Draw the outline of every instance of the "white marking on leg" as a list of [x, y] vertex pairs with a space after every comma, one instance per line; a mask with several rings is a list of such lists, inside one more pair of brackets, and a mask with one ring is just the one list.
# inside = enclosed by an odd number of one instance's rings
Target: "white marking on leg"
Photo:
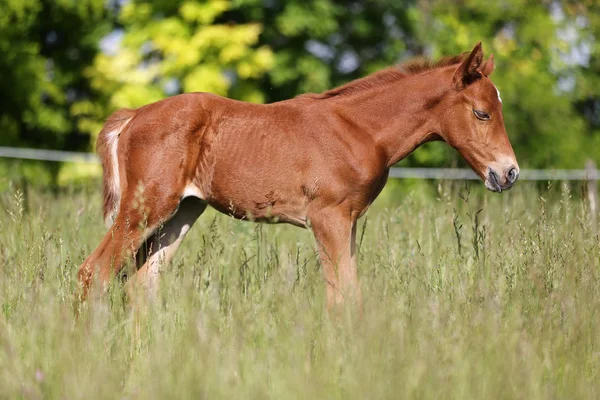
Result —
[[157, 291], [159, 277], [162, 268], [170, 263], [174, 257], [185, 236], [191, 228], [198, 217], [206, 209], [206, 204], [202, 203], [198, 204], [193, 202], [182, 202], [179, 209], [172, 219], [167, 222], [161, 230], [156, 232], [152, 240], [152, 252], [149, 256], [144, 264], [127, 284], [127, 291], [132, 295], [135, 286], [139, 285], [144, 288], [146, 293], [150, 295], [155, 295]]
[[[178, 233], [167, 228], [167, 232], [161, 233], [157, 245], [160, 247], [155, 252], [151, 254], [145, 264], [136, 275], [136, 279], [140, 280], [147, 294], [153, 298], [157, 295], [159, 279], [163, 267], [172, 261], [185, 236], [191, 228], [192, 224], [184, 224]], [[168, 235], [174, 236], [177, 238], [168, 237]]]
[[196, 197], [200, 199], [204, 199], [204, 196], [200, 189], [195, 185], [193, 183], [189, 183], [185, 188], [183, 193], [182, 198], [191, 197]]

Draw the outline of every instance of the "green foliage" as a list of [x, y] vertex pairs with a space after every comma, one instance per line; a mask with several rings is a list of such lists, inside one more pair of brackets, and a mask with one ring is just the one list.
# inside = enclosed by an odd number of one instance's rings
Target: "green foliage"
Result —
[[[502, 95], [506, 127], [522, 167], [560, 167], [583, 168], [582, 158], [593, 158], [600, 162], [600, 149], [590, 145], [599, 139], [590, 138], [585, 116], [573, 106], [573, 98], [581, 96], [577, 87], [597, 85], [598, 71], [590, 71], [588, 67], [568, 53], [583, 42], [595, 43], [590, 31], [598, 32], [600, 25], [591, 28], [590, 18], [595, 18], [583, 8], [568, 13], [569, 3], [546, 3], [530, 0], [515, 0], [492, 3], [474, 0], [456, 3], [440, 0], [431, 2], [429, 23], [421, 27], [424, 43], [430, 43], [434, 56], [458, 53], [467, 49], [477, 40], [482, 40], [487, 54], [494, 53], [496, 70], [492, 77]], [[575, 79], [577, 88], [562, 89], [558, 79]], [[566, 29], [572, 29], [576, 37], [566, 37]], [[581, 26], [586, 19], [585, 29], [575, 29], [578, 19]], [[573, 70], [586, 71], [585, 76], [580, 76]]]
[[44, 163], [38, 161], [7, 159], [0, 159], [0, 193], [9, 190], [12, 180], [17, 180], [19, 185], [26, 184], [29, 186], [30, 181], [37, 190], [53, 185], [55, 170], [48, 169]]
[[263, 87], [269, 101], [283, 100], [305, 92], [320, 92], [375, 71], [398, 61], [403, 55], [419, 53], [421, 49], [414, 31], [415, 26], [414, 13], [415, 1], [408, 0], [394, 1], [354, 1], [346, 4], [330, 0], [288, 1], [276, 0], [270, 2], [269, 7], [263, 7], [262, 0], [238, 0], [234, 3], [239, 6], [240, 17], [265, 21], [264, 34], [260, 37], [261, 43], [271, 47], [275, 55], [275, 65], [269, 72]]
[[[589, 51], [589, 60], [584, 64], [566, 63], [564, 70], [567, 77], [574, 77], [574, 83], [573, 88], [568, 94], [578, 113], [583, 116], [585, 123], [585, 134], [583, 138], [588, 150], [595, 150], [600, 149], [600, 41], [600, 3], [593, 0], [589, 0], [582, 2], [567, 2], [564, 7], [565, 17], [565, 31], [574, 30], [578, 35], [575, 41], [577, 46], [575, 49], [566, 41], [561, 42], [560, 50], [568, 60], [568, 55]], [[595, 156], [596, 163], [600, 159]]]
[[0, 6], [0, 77], [0, 133], [0, 145], [21, 145], [34, 147], [79, 148], [87, 142], [79, 137], [74, 120], [70, 115], [69, 107], [88, 91], [88, 82], [83, 75], [83, 70], [95, 57], [98, 40], [112, 29], [103, 0], [56, 1], [52, 0], [4, 0]]
[[[265, 99], [255, 82], [271, 66], [274, 57], [268, 46], [256, 46], [262, 27], [260, 23], [230, 24], [221, 22], [217, 19], [231, 8], [230, 1], [213, 0], [205, 2], [186, 1], [182, 2], [154, 2], [132, 1], [125, 4], [119, 14], [119, 22], [123, 27], [123, 38], [114, 54], [98, 53], [93, 65], [85, 71], [94, 89], [105, 97], [106, 105], [98, 109], [91, 100], [77, 105], [76, 111], [89, 116], [91, 123], [87, 127], [92, 134], [97, 134], [99, 125], [92, 122], [98, 121], [110, 111], [125, 107], [138, 107], [178, 92], [206, 91], [226, 96], [233, 93], [241, 100], [261, 102]], [[176, 85], [175, 90], [169, 89], [169, 85]]]
[[539, 192], [533, 186], [521, 185], [503, 195], [483, 194], [479, 183], [470, 192], [461, 185], [440, 187], [435, 197], [413, 193], [383, 193], [390, 203], [377, 201], [359, 227], [359, 273], [365, 302], [360, 318], [349, 310], [331, 314], [325, 312], [324, 285], [310, 232], [289, 226], [266, 226], [237, 221], [210, 211], [201, 217], [188, 235], [172, 265], [164, 268], [157, 302], [136, 312], [123, 299], [123, 284], [117, 280], [102, 301], [92, 299], [75, 320], [73, 312], [77, 267], [103, 236], [100, 193], [68, 192], [55, 196], [31, 190], [27, 197], [13, 189], [0, 194], [0, 385], [3, 398], [112, 399], [116, 398], [265, 399], [299, 398], [316, 399], [547, 399], [557, 398], [598, 399], [600, 392], [599, 348], [600, 248], [586, 201], [572, 197], [566, 185]]
[[[582, 167], [582, 158], [600, 159], [598, 127], [600, 123], [599, 101], [598, 46], [595, 39], [599, 26], [593, 3], [575, 6], [567, 2], [542, 3], [529, 0], [491, 3], [479, 0], [458, 3], [442, 0], [426, 2], [356, 1], [345, 5], [329, 0], [293, 1], [272, 1], [267, 8], [259, 0], [236, 0], [172, 5], [156, 2], [131, 2], [121, 12], [120, 21], [125, 27], [125, 35], [120, 52], [116, 56], [98, 55], [91, 77], [95, 88], [109, 97], [109, 108], [140, 105], [165, 96], [164, 83], [178, 81], [180, 91], [205, 90], [245, 100], [269, 102], [283, 100], [304, 92], [319, 92], [424, 52], [434, 57], [467, 51], [479, 40], [483, 41], [486, 52], [495, 54], [497, 70], [493, 78], [502, 93], [507, 129], [523, 167]], [[420, 149], [403, 164], [408, 165], [444, 165], [461, 163], [456, 153], [439, 144], [432, 144]], [[590, 62], [573, 58], [573, 50], [591, 46]], [[96, 109], [96, 121], [106, 114], [106, 108]], [[98, 132], [99, 126], [90, 124], [91, 132]], [[570, 88], [565, 83], [574, 82]]]
[[[580, 167], [587, 157], [600, 162], [600, 11], [597, 1], [559, 1], [509, 0], [505, 1], [391, 0], [337, 2], [333, 0], [235, 0], [182, 1], [150, 0], [113, 1], [97, 0], [4, 0], [0, 8], [0, 72], [3, 78], [0, 84], [0, 145], [18, 145], [78, 150], [92, 147], [105, 118], [118, 107], [137, 107], [180, 92], [207, 91], [251, 102], [272, 102], [290, 98], [304, 92], [319, 92], [422, 53], [435, 57], [467, 51], [480, 39], [487, 54], [495, 53], [497, 70], [492, 77], [502, 93], [506, 125], [522, 167]], [[429, 144], [405, 161], [405, 165], [455, 165], [460, 162], [456, 153], [439, 144]], [[113, 38], [113, 47], [99, 46], [108, 38]]]

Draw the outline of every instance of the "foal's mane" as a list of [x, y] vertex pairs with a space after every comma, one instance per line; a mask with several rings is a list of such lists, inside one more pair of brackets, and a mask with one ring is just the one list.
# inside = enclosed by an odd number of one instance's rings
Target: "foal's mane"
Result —
[[309, 97], [315, 99], [324, 99], [346, 95], [391, 83], [408, 76], [415, 75], [435, 69], [458, 64], [463, 61], [470, 52], [466, 52], [459, 55], [453, 56], [446, 56], [434, 61], [428, 58], [420, 56], [398, 65], [386, 68], [362, 78], [357, 79], [336, 88], [331, 89], [322, 93], [310, 93], [302, 95], [302, 97]]

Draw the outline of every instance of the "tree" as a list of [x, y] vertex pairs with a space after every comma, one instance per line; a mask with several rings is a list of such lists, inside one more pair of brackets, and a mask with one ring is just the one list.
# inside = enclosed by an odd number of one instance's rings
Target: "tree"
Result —
[[[600, 14], [597, 2], [510, 0], [495, 2], [480, 0], [351, 0], [344, 3], [332, 0], [186, 0], [181, 2], [166, 0], [5, 0], [0, 16], [0, 65], [2, 97], [0, 101], [0, 145], [20, 145], [78, 150], [92, 147], [104, 119], [117, 108], [141, 106], [169, 95], [193, 91], [208, 91], [238, 99], [256, 102], [271, 102], [290, 98], [305, 92], [319, 92], [423, 53], [434, 58], [470, 50], [480, 40], [488, 54], [495, 53], [497, 70], [492, 77], [502, 94], [506, 125], [522, 167], [581, 167], [585, 156], [600, 160]], [[455, 163], [456, 153], [433, 143], [415, 153], [404, 164], [433, 166]]]
[[125, 4], [119, 14], [122, 38], [117, 46], [109, 52], [98, 54], [92, 66], [86, 70], [92, 86], [102, 97], [78, 103], [75, 108], [79, 116], [86, 117], [86, 124], [81, 127], [94, 135], [98, 133], [104, 116], [118, 108], [137, 107], [158, 100], [166, 96], [184, 92], [205, 91], [253, 102], [263, 102], [265, 98], [258, 85], [258, 80], [273, 64], [273, 55], [270, 47], [257, 45], [262, 25], [256, 22], [242, 23], [228, 23], [226, 16], [232, 5], [229, 1], [221, 0], [172, 2], [164, 0], [149, 1], [132, 1]]
[[396, 63], [401, 59], [421, 53], [422, 47], [419, 40], [415, 35], [415, 1], [409, 0], [392, 1], [388, 0], [369, 1], [359, 0], [344, 2], [329, 0], [272, 0], [265, 8], [263, 0], [236, 0], [236, 11], [231, 17], [240, 20], [248, 19], [265, 21], [264, 33], [260, 38], [261, 43], [272, 48], [275, 55], [274, 67], [264, 76], [263, 87], [269, 102], [290, 98], [305, 92], [320, 92]]
[[[492, 77], [502, 95], [506, 127], [522, 167], [560, 167], [583, 168], [582, 156], [599, 158], [600, 152], [589, 147], [590, 143], [586, 138], [586, 123], [572, 102], [580, 84], [591, 89], [589, 77], [580, 76], [572, 70], [588, 69], [569, 52], [583, 40], [592, 40], [589, 35], [582, 35], [582, 31], [572, 22], [583, 15], [583, 8], [565, 15], [565, 7], [569, 7], [567, 2], [541, 2], [533, 0], [514, 0], [502, 2], [491, 2], [480, 0], [453, 2], [433, 0], [421, 2], [421, 25], [420, 36], [425, 43], [431, 43], [430, 51], [433, 56], [458, 53], [482, 39], [486, 52], [495, 54], [496, 72]], [[565, 36], [565, 29], [573, 29], [573, 38]]]
[[566, 39], [562, 43], [560, 51], [564, 59], [572, 62], [566, 62], [565, 73], [561, 77], [570, 90], [567, 92], [576, 109], [584, 119], [586, 131], [583, 139], [588, 150], [596, 150], [595, 157], [596, 162], [600, 162], [596, 148], [600, 150], [600, 44], [598, 40], [600, 36], [600, 4], [596, 1], [589, 0], [581, 2], [565, 2], [561, 10], [561, 18], [563, 26], [562, 36]]
[[397, 62], [399, 57], [419, 53], [422, 47], [414, 41], [412, 1], [356, 1], [343, 5], [331, 0], [290, 1], [274, 0], [266, 4], [261, 0], [212, 0], [205, 2], [187, 1], [183, 3], [156, 0], [128, 2], [121, 11], [119, 21], [122, 26], [122, 41], [114, 54], [99, 54], [88, 72], [94, 88], [106, 99], [79, 103], [77, 107], [80, 116], [89, 116], [87, 130], [96, 134], [106, 113], [120, 107], [136, 107], [169, 95], [192, 91], [208, 91], [238, 99], [259, 102], [271, 102], [291, 98], [301, 93], [323, 91]]
[[0, 76], [0, 92], [4, 94], [0, 98], [0, 145], [18, 145], [36, 147], [85, 149], [88, 141], [79, 134], [75, 120], [70, 117], [69, 107], [80, 99], [90, 95], [88, 82], [83, 73], [84, 68], [91, 62], [96, 54], [98, 40], [112, 29], [109, 14], [104, 0], [80, 0], [76, 2], [67, 0], [5, 0], [0, 13]]

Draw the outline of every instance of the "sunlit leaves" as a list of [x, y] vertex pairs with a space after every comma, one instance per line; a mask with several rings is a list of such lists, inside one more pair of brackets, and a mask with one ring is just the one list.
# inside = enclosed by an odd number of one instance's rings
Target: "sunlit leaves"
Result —
[[218, 94], [226, 94], [230, 84], [230, 80], [226, 78], [221, 69], [213, 65], [199, 65], [191, 70], [186, 76], [183, 81], [183, 87], [185, 92], [197, 92], [201, 91], [210, 92]]
[[[306, 92], [320, 92], [424, 52], [434, 58], [466, 51], [481, 39], [486, 53], [496, 55], [496, 70], [491, 77], [502, 93], [506, 127], [522, 166], [582, 167], [582, 157], [600, 158], [600, 42], [600, 9], [597, 1], [466, 0], [461, 2], [441, 0], [359, 0], [343, 3], [332, 0], [125, 0], [3, 0], [0, 9], [0, 145], [19, 145], [84, 150], [86, 143], [93, 143], [106, 116], [119, 107], [136, 107], [180, 92], [207, 91], [252, 102], [279, 101]], [[452, 153], [439, 143], [420, 149], [405, 165], [455, 165]], [[91, 134], [90, 142], [81, 134]], [[109, 34], [113, 40], [101, 40]]]
[[[430, 2], [429, 19], [424, 12], [420, 16], [429, 29], [422, 29], [422, 40], [428, 44], [435, 57], [469, 50], [477, 41], [482, 41], [486, 54], [495, 54], [496, 69], [491, 78], [502, 94], [506, 127], [521, 167], [544, 166], [583, 168], [582, 154], [587, 158], [599, 158], [600, 154], [586, 145], [586, 129], [584, 120], [573, 104], [572, 97], [577, 93], [571, 89], [561, 89], [559, 80], [566, 77], [578, 83], [582, 80], [573, 71], [580, 61], [568, 53], [576, 44], [583, 31], [577, 24], [582, 25], [583, 8], [569, 18], [567, 2], [542, 3], [528, 0], [512, 0], [508, 2], [487, 2], [478, 0], [456, 3], [440, 0]], [[571, 38], [565, 35], [564, 28], [571, 29]]]
[[339, 29], [338, 16], [342, 14], [341, 7], [331, 1], [325, 0], [317, 0], [309, 2], [290, 2], [284, 10], [277, 20], [277, 25], [281, 32], [288, 36], [293, 36], [305, 32], [316, 38], [322, 37], [334, 33]]
[[0, 6], [0, 74], [0, 94], [0, 145], [22, 145], [34, 147], [51, 147], [60, 148], [68, 142], [68, 138], [77, 128], [78, 123], [69, 113], [69, 108], [78, 96], [83, 96], [87, 88], [87, 83], [83, 76], [83, 70], [92, 57], [98, 41], [105, 32], [108, 25], [104, 0], [58, 0], [54, 1], [40, 0], [4, 0]]
[[[219, 22], [219, 17], [233, 6], [229, 1], [211, 0], [206, 2], [186, 1], [179, 5], [156, 2], [133, 1], [126, 4], [121, 11], [120, 20], [125, 25], [123, 39], [114, 55], [99, 54], [88, 72], [95, 89], [106, 94], [109, 103], [107, 111], [122, 107], [137, 107], [176, 93], [167, 92], [167, 87], [175, 87], [182, 92], [205, 91], [227, 96], [231, 95], [247, 101], [261, 101], [265, 99], [252, 79], [260, 78], [273, 65], [273, 54], [268, 46], [257, 46], [262, 27], [259, 23], [232, 24]], [[166, 83], [175, 82], [175, 86]], [[97, 115], [100, 119], [106, 115]]]
[[180, 8], [180, 13], [184, 20], [188, 22], [196, 22], [205, 25], [210, 24], [222, 13], [230, 8], [229, 2], [224, 0], [220, 1], [216, 0], [202, 3], [194, 1], [186, 1]]

